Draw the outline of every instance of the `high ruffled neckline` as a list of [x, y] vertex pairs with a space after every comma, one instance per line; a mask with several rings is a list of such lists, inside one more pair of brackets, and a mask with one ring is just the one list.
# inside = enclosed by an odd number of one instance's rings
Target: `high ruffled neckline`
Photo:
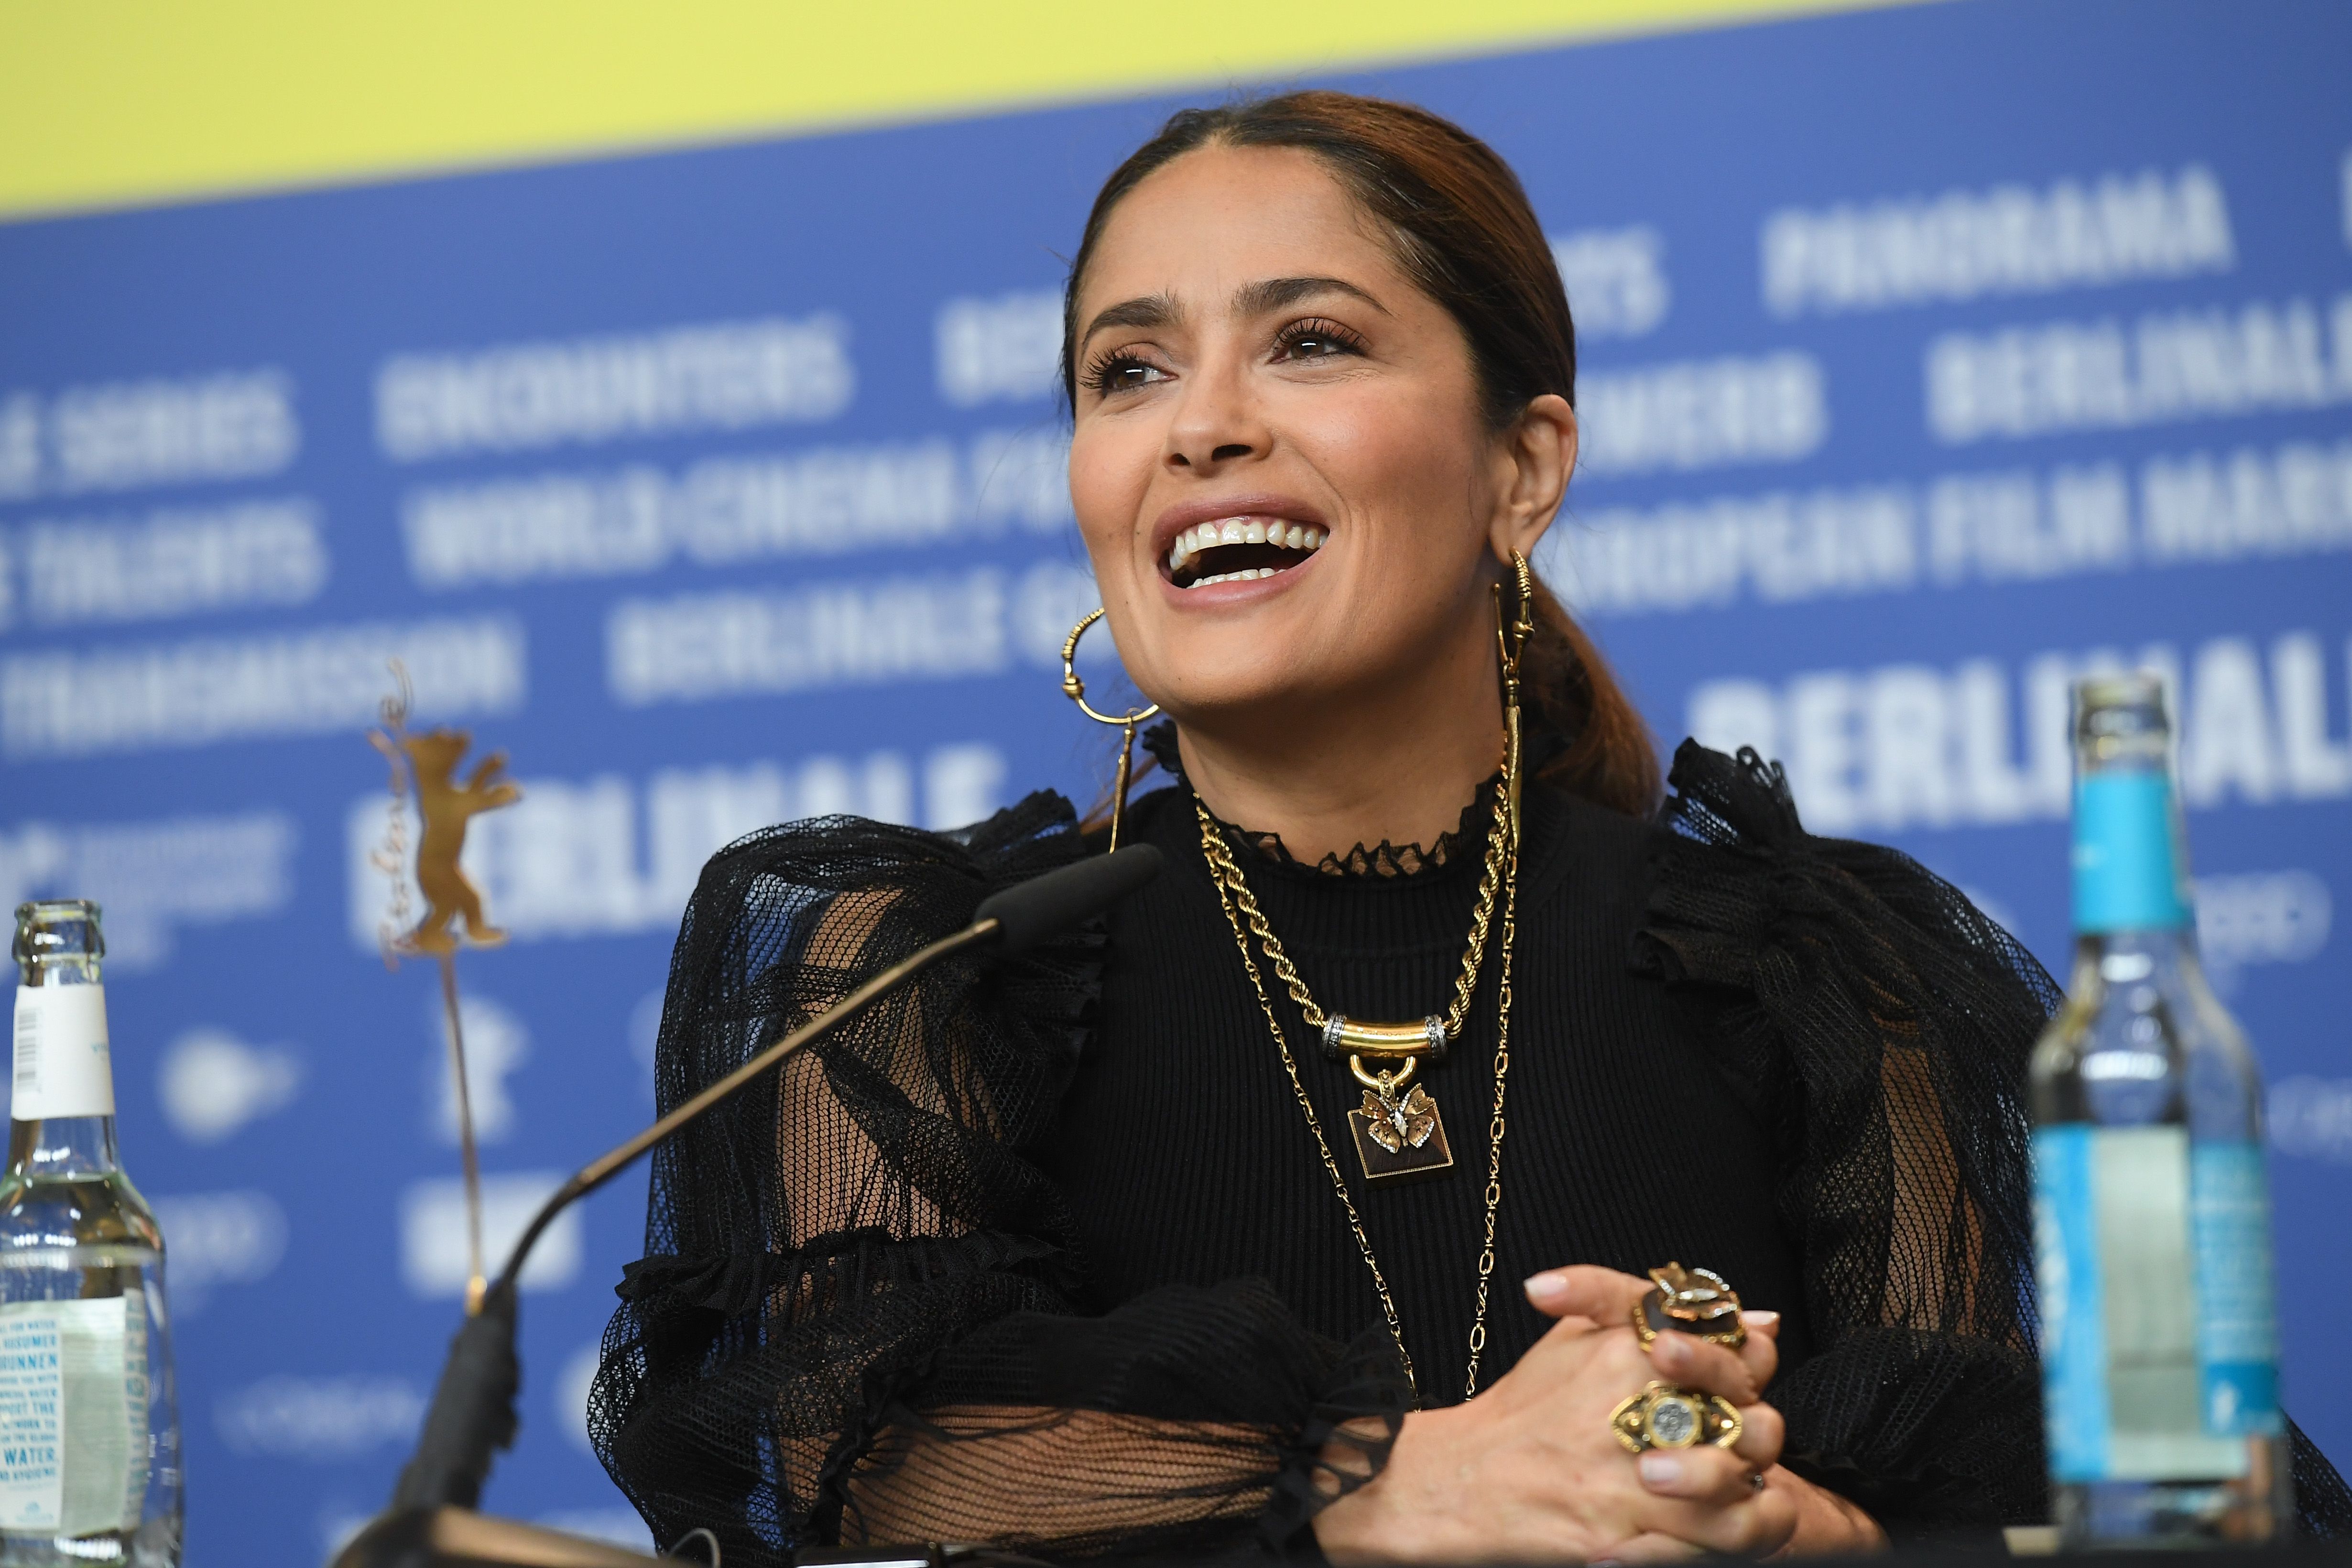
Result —
[[[1501, 775], [1499, 770], [1481, 784], [1452, 828], [1442, 832], [1426, 847], [1415, 841], [1399, 846], [1385, 839], [1373, 847], [1360, 843], [1344, 854], [1330, 851], [1311, 865], [1297, 858], [1277, 834], [1230, 823], [1210, 812], [1211, 819], [1234, 841], [1255, 849], [1266, 863], [1303, 873], [1331, 877], [1399, 880], [1431, 875], [1460, 862], [1466, 853], [1475, 861], [1488, 832]], [[1174, 721], [1164, 720], [1143, 730], [1138, 738], [1142, 748], [1177, 784], [1192, 794], [1181, 763]]]
[[1211, 811], [1211, 819], [1234, 841], [1252, 848], [1268, 864], [1302, 873], [1339, 879], [1360, 879], [1401, 881], [1435, 874], [1467, 860], [1477, 862], [1490, 825], [1500, 778], [1499, 771], [1482, 784], [1452, 828], [1442, 832], [1426, 847], [1418, 842], [1397, 845], [1384, 839], [1371, 847], [1360, 843], [1345, 853], [1328, 852], [1310, 865], [1294, 856], [1278, 834], [1228, 823]]

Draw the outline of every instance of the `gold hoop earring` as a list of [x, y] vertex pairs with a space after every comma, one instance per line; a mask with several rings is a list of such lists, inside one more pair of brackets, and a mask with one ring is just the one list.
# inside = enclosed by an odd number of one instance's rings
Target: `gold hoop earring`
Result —
[[1066, 637], [1061, 653], [1064, 670], [1062, 690], [1088, 719], [1102, 724], [1123, 728], [1122, 747], [1115, 781], [1108, 849], [1118, 849], [1127, 795], [1132, 773], [1132, 753], [1138, 725], [1160, 712], [1158, 703], [1118, 716], [1108, 715], [1092, 708], [1086, 700], [1084, 681], [1075, 670], [1075, 656], [1081, 636], [1106, 613], [1099, 606], [1080, 620]]

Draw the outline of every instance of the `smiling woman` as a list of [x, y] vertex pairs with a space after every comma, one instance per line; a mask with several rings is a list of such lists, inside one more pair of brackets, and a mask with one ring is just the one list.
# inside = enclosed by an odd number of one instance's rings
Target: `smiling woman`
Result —
[[[1286, 426], [1279, 457], [1244, 437], [1204, 460], [1223, 474], [1284, 475], [1297, 493], [1249, 496], [1223, 481], [1168, 501], [1139, 535], [1180, 590], [1284, 580], [1342, 531], [1359, 537], [1337, 553], [1354, 556], [1297, 634], [1353, 687], [1377, 686], [1401, 668], [1422, 670], [1421, 647], [1359, 617], [1364, 606], [1430, 612], [1452, 637], [1454, 665], [1492, 661], [1462, 597], [1484, 595], [1501, 561], [1473, 526], [1444, 531], [1437, 521], [1490, 509], [1507, 486], [1516, 548], [1530, 551], [1556, 510], [1576, 457], [1574, 329], [1549, 244], [1508, 165], [1454, 125], [1408, 107], [1333, 93], [1299, 93], [1233, 110], [1185, 110], [1113, 174], [1096, 201], [1074, 262], [1066, 306], [1065, 386], [1076, 417], [1073, 492], [1100, 580], [1106, 562], [1092, 522], [1131, 502], [1109, 488], [1138, 480], [1135, 444], [1155, 435], [1153, 408], [1238, 390], [1197, 384], [1249, 368], [1248, 396]], [[1539, 768], [1547, 783], [1631, 815], [1647, 815], [1658, 797], [1658, 772], [1648, 732], [1580, 628], [1538, 584], [1528, 663], [1529, 698], [1561, 746]], [[1176, 669], [1209, 667], [1155, 637], [1106, 589], [1106, 608], [1131, 676], [1158, 695], [1143, 667], [1164, 653]], [[1192, 454], [1158, 477], [1162, 495], [1209, 475]], [[1351, 822], [1402, 842], [1448, 825]], [[1263, 587], [1192, 598], [1199, 608], [1275, 596]], [[1415, 605], [1377, 588], [1406, 580], [1433, 590]]]
[[[1461, 129], [1410, 106], [1317, 91], [1180, 115], [1112, 176], [1090, 216], [1068, 282], [1065, 356], [1075, 510], [1126, 670], [1171, 720], [1148, 742], [1171, 780], [1128, 809], [1125, 836], [1158, 846], [1169, 868], [1106, 923], [994, 969], [945, 963], [790, 1063], [774, 1095], [734, 1100], [657, 1153], [646, 1257], [624, 1283], [591, 1410], [599, 1452], [665, 1543], [709, 1527], [732, 1562], [776, 1563], [812, 1542], [984, 1542], [1054, 1557], [1238, 1549], [1355, 1561], [1639, 1559], [1870, 1549], [1889, 1534], [2032, 1522], [2044, 1507], [2029, 1262], [2021, 1069], [2056, 992], [2029, 954], [1955, 890], [1896, 853], [1806, 835], [1775, 765], [1681, 747], [1663, 808], [1652, 743], [1592, 646], [1527, 566], [1575, 470], [1574, 331], [1551, 254], [1509, 168]], [[948, 835], [829, 817], [734, 844], [707, 868], [679, 936], [656, 1056], [662, 1106], [674, 1106], [885, 964], [961, 925], [989, 891], [1103, 847], [1057, 795]], [[2295, 1469], [2307, 1524], [2352, 1526], [2352, 1498], [2299, 1436]]]

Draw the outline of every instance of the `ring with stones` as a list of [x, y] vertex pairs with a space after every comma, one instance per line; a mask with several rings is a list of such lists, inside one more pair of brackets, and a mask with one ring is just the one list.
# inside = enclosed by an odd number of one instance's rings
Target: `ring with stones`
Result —
[[1646, 1350], [1661, 1332], [1678, 1332], [1735, 1349], [1746, 1343], [1746, 1331], [1740, 1317], [1740, 1299], [1720, 1275], [1705, 1268], [1686, 1269], [1676, 1261], [1649, 1271], [1653, 1286], [1632, 1309], [1633, 1326]]
[[1727, 1448], [1738, 1441], [1745, 1426], [1736, 1408], [1721, 1396], [1652, 1381], [1642, 1393], [1627, 1398], [1612, 1410], [1610, 1422], [1619, 1443], [1635, 1455], [1654, 1448], [1690, 1448], [1704, 1442]]

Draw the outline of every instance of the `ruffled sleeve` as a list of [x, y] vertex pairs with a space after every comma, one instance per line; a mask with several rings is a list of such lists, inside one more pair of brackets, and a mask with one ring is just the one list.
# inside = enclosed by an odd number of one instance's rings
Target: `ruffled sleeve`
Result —
[[[697, 1527], [715, 1531], [730, 1563], [782, 1563], [806, 1544], [977, 1540], [1055, 1555], [1175, 1550], [1213, 1542], [1298, 1543], [1320, 1503], [1378, 1468], [1386, 1440], [1367, 1436], [1346, 1477], [1321, 1469], [1327, 1442], [1394, 1431], [1403, 1407], [1384, 1342], [1341, 1347], [1307, 1333], [1261, 1283], [1153, 1291], [1097, 1318], [1076, 1312], [1082, 1271], [1065, 1202], [1025, 1152], [1046, 1127], [1087, 1041], [1105, 942], [1099, 928], [1061, 937], [1005, 963], [952, 958], [844, 1026], [656, 1152], [644, 1258], [627, 1268], [590, 1403], [590, 1431], [605, 1466], [665, 1545]], [[942, 836], [840, 817], [765, 830], [713, 858], [688, 908], [672, 962], [656, 1058], [657, 1102], [667, 1111], [887, 964], [965, 923], [987, 894], [1086, 853], [1067, 802], [1042, 793], [964, 834]]]
[[[1790, 1466], [1853, 1498], [1898, 1531], [2040, 1521], [2047, 1513], [2033, 1284], [2026, 1067], [2033, 1043], [2062, 995], [2032, 955], [1950, 885], [1895, 849], [1805, 834], [1780, 768], [1745, 749], [1734, 759], [1686, 741], [1676, 753], [1634, 965], [1706, 1005], [1709, 1049], [1770, 1131], [1780, 1158], [1778, 1212], [1802, 1250], [1807, 1313], [1819, 1352], [1782, 1374], [1768, 1395], [1787, 1418]], [[2320, 1534], [2347, 1529], [2343, 1482], [2298, 1430], [2292, 1434], [2305, 1529]]]

